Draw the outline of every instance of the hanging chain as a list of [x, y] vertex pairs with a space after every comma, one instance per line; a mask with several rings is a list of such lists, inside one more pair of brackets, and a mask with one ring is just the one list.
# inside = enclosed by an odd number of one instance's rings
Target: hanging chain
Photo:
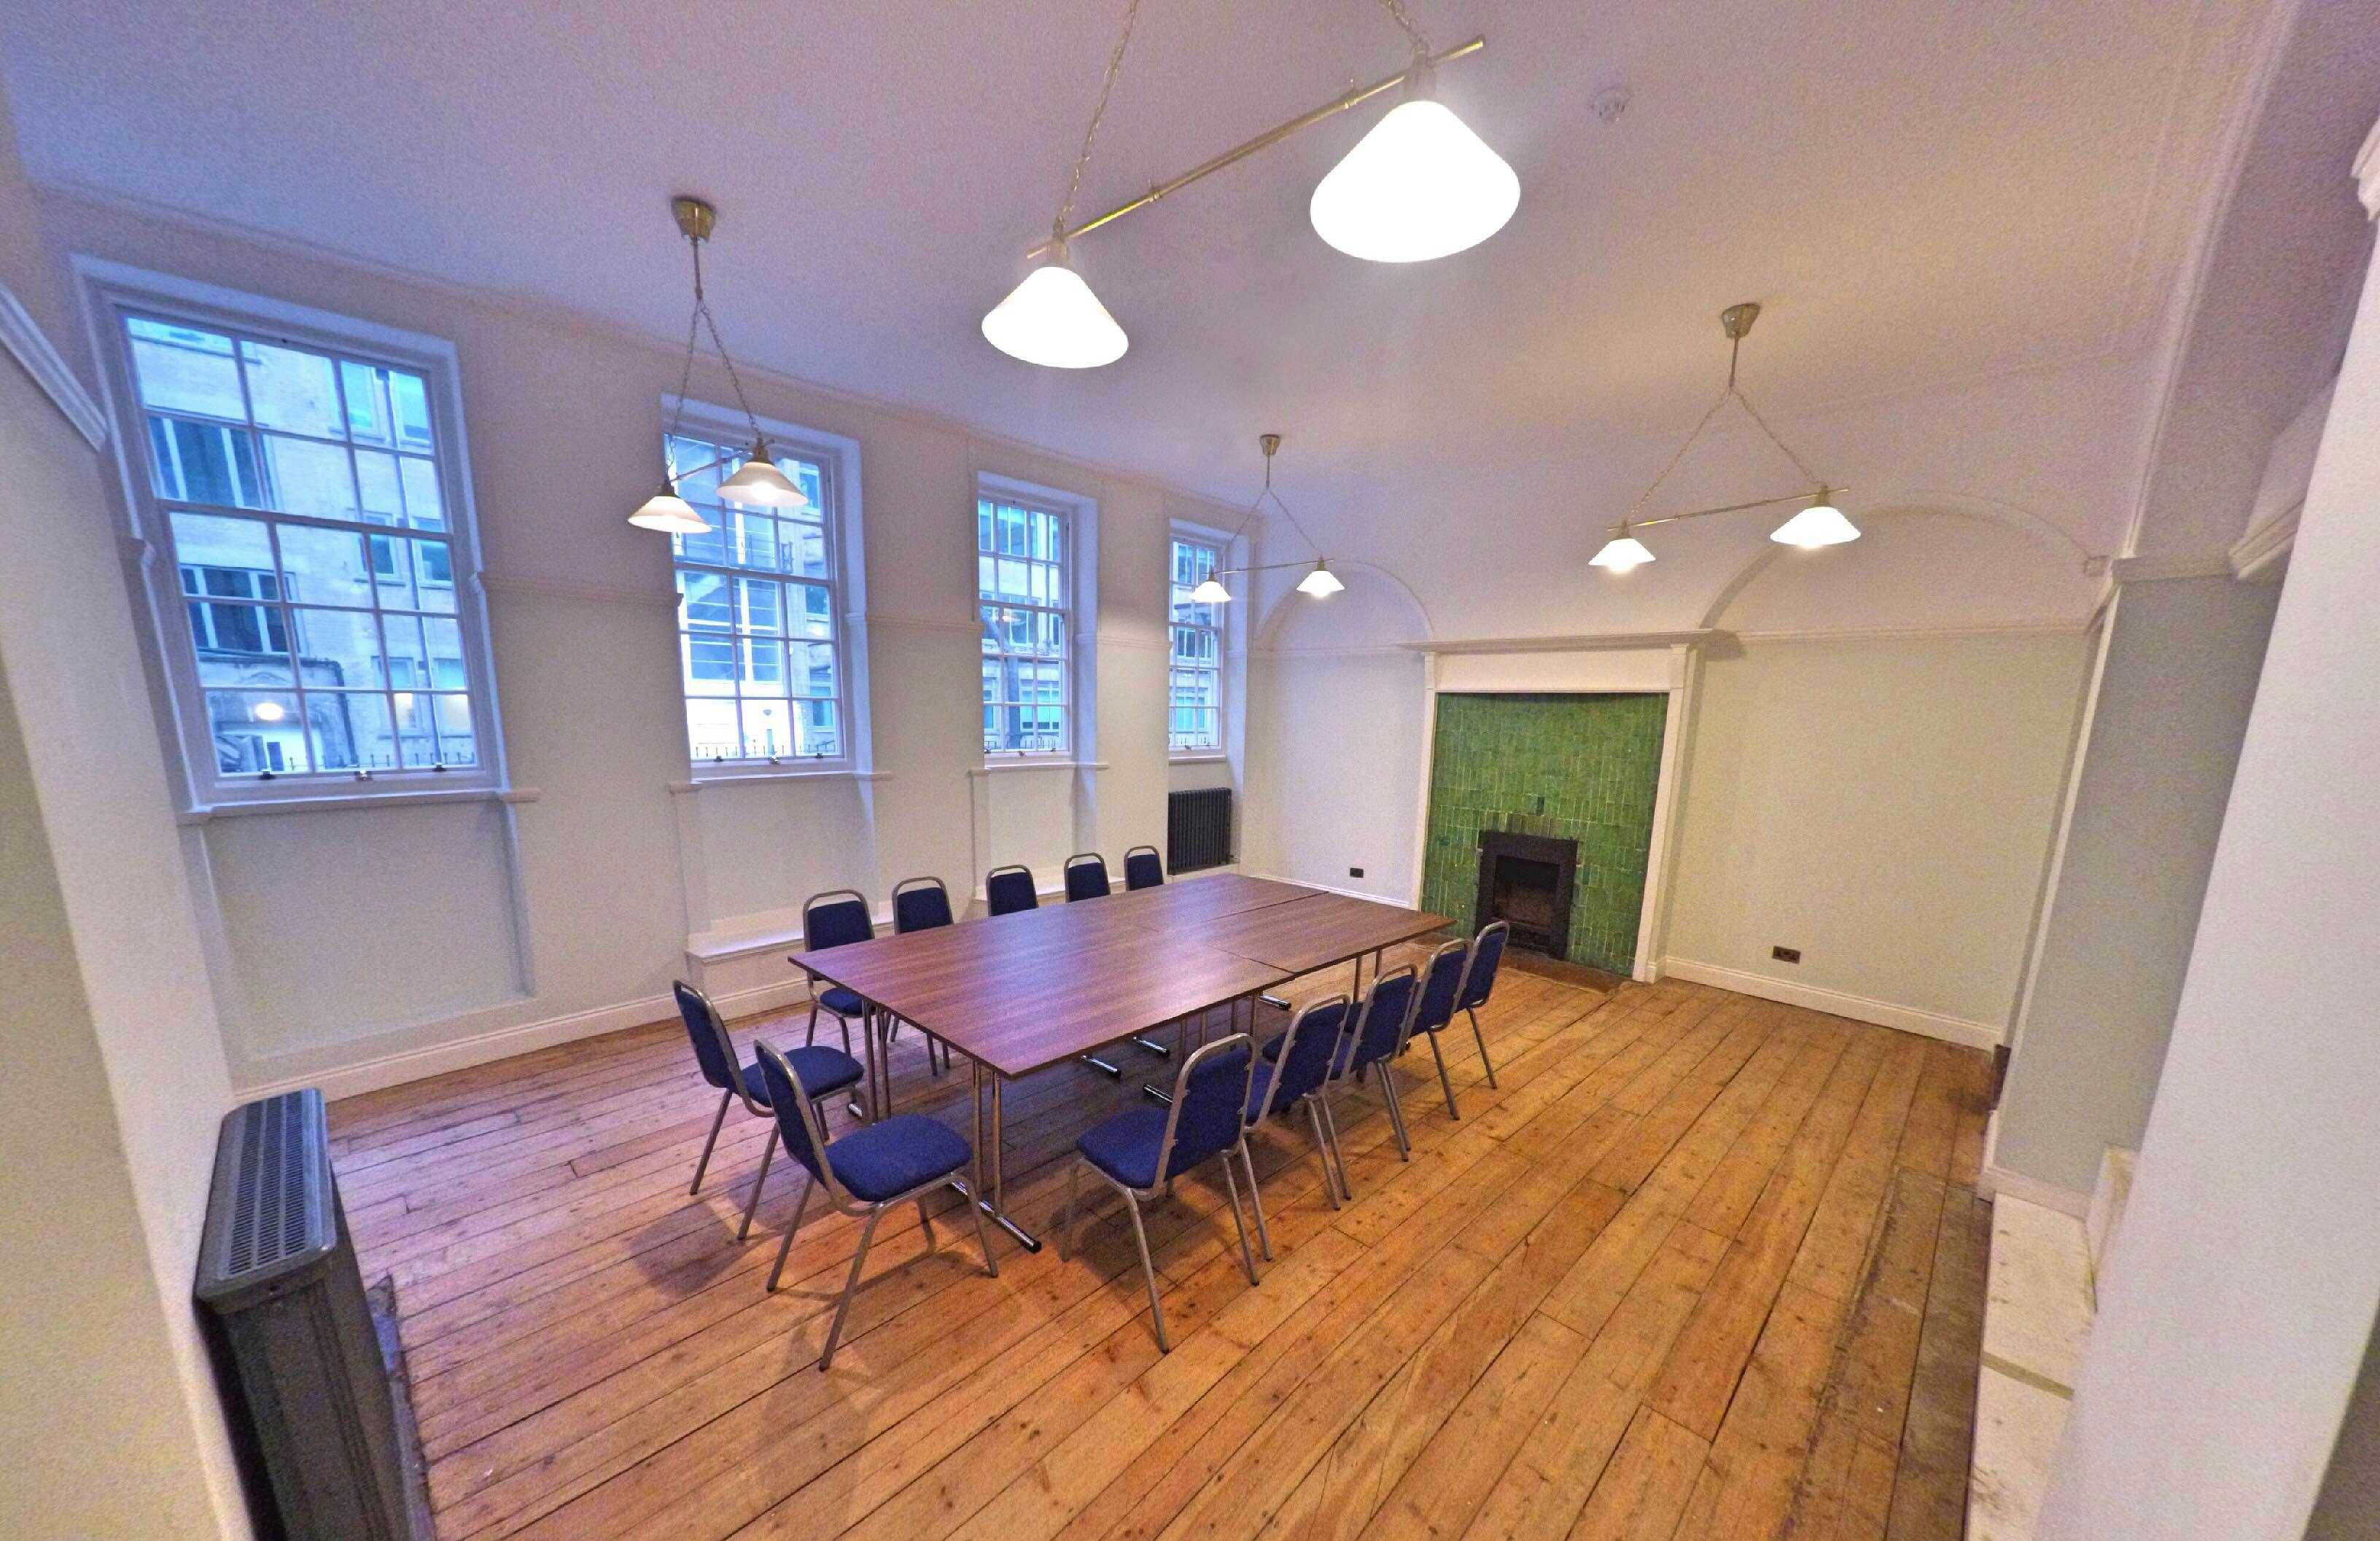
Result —
[[1633, 521], [1636, 515], [1675, 469], [1732, 394], [1731, 385], [1729, 392], [1714, 402], [1683, 442], [1679, 446], [1653, 480], [1629, 507], [1622, 520], [1622, 528]]
[[[1719, 411], [1731, 400], [1738, 402], [1762, 432], [1814, 487], [1821, 485], [1820, 480], [1771, 427], [1737, 382], [1741, 337], [1731, 339], [1727, 383], [1720, 397], [1711, 406], [1646, 489], [1630, 505], [1621, 525], [1622, 532], [1673, 471]], [[1382, 0], [1383, 5], [1394, 5], [1397, 0]]]
[[1070, 179], [1070, 184], [1053, 224], [1053, 239], [1062, 242], [1091, 156], [1094, 143], [1136, 21], [1141, 0], [1130, 0], [1123, 26], [1106, 67], [1099, 94]]
[[1730, 384], [1730, 393], [1771, 442], [1793, 465], [1805, 479], [1815, 486], [1819, 485], [1819, 479], [1799, 457], [1770, 427], [1746, 394]]
[[1402, 0], [1380, 0], [1382, 7], [1405, 33], [1416, 56], [1427, 58], [1432, 51], [1425, 36], [1407, 15]]
[[[738, 406], [745, 417], [755, 440], [754, 458], [765, 456], [765, 439], [741, 383], [740, 376], [707, 301], [702, 275], [699, 237], [689, 237], [693, 258], [694, 289], [694, 320], [705, 327], [727, 373]], [[690, 322], [688, 351], [686, 365], [686, 378], [690, 379], [694, 345], [694, 322]], [[685, 385], [682, 380], [680, 396], [682, 411]]]

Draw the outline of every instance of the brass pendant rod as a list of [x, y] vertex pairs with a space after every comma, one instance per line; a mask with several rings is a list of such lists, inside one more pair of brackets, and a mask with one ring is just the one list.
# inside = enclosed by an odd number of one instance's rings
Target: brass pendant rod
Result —
[[1411, 68], [1345, 94], [1327, 104], [1291, 120], [1215, 157], [1127, 202], [1090, 219], [1029, 251], [1027, 259], [1037, 259], [1050, 251], [1059, 241], [1069, 241], [1127, 215], [1325, 119], [1353, 108], [1403, 83], [1420, 72], [1485, 48], [1486, 40], [1483, 34], [1415, 64]]
[[1850, 491], [1847, 485], [1826, 484], [1809, 491], [1650, 518], [1630, 518], [1624, 525], [1610, 527], [1615, 529], [1638, 528], [1710, 516], [1748, 510]]

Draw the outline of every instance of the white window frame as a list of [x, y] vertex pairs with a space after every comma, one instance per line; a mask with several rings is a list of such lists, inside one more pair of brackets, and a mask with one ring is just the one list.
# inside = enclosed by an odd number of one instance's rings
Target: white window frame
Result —
[[1171, 524], [1166, 549], [1166, 663], [1165, 714], [1168, 755], [1170, 761], [1191, 763], [1228, 758], [1232, 745], [1231, 679], [1232, 614], [1230, 605], [1216, 606], [1213, 625], [1198, 629], [1211, 630], [1216, 639], [1214, 673], [1215, 681], [1216, 739], [1211, 746], [1175, 746], [1172, 742], [1173, 630], [1179, 624], [1172, 614], [1173, 547], [1178, 541], [1214, 552], [1218, 572], [1236, 567], [1233, 538], [1227, 532], [1177, 519]]
[[[1065, 744], [1051, 749], [982, 749], [986, 766], [1043, 763], [1064, 764], [1091, 758], [1096, 734], [1087, 662], [1096, 647], [1098, 515], [1096, 500], [985, 471], [978, 475], [967, 518], [971, 571], [981, 554], [979, 528], [982, 503], [989, 501], [1056, 516], [1066, 529], [1066, 551], [1062, 567], [1067, 591], [1063, 607], [1032, 607], [1061, 615], [1060, 629], [1066, 649], [1061, 672], [1064, 691]], [[978, 644], [976, 696], [977, 742], [981, 745], [980, 661], [986, 657], [1026, 655], [983, 654]], [[974, 613], [979, 628], [983, 601], [979, 578]]]
[[[860, 445], [852, 438], [766, 418], [758, 419], [775, 453], [820, 466], [825, 496], [829, 576], [823, 580], [744, 571], [789, 582], [821, 584], [829, 588], [838, 685], [839, 741], [844, 752], [836, 757], [784, 756], [774, 758], [695, 759], [686, 710], [683, 613], [678, 617], [677, 714], [680, 740], [693, 783], [867, 771], [870, 761], [865, 637], [865, 574], [860, 502]], [[674, 394], [662, 397], [661, 450], [673, 422], [686, 434], [732, 447], [747, 443], [752, 429], [740, 411]], [[681, 569], [735, 574], [739, 569], [682, 559], [680, 542], [672, 540], [672, 588]]]
[[[491, 795], [509, 789], [492, 660], [456, 349], [445, 339], [79, 254], [71, 261], [82, 293], [86, 323], [115, 430], [115, 456], [126, 522], [141, 564], [152, 634], [178, 743], [176, 758], [186, 801], [193, 812], [285, 804], [333, 805], [453, 795]], [[196, 651], [187, 621], [171, 525], [152, 477], [145, 416], [132, 374], [126, 316], [143, 315], [264, 338], [402, 370], [423, 378], [451, 554], [452, 578], [479, 763], [471, 767], [351, 770], [278, 773], [270, 781], [219, 770]], [[284, 525], [351, 528], [347, 523], [252, 508], [225, 512]]]

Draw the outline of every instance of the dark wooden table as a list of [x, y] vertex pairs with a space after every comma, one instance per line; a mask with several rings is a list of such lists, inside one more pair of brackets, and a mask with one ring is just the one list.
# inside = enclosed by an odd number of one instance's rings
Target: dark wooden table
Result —
[[974, 1184], [990, 1216], [1030, 1249], [1041, 1244], [1008, 1217], [1002, 1203], [1002, 1108], [1003, 1084], [1159, 1026], [1250, 999], [1298, 974], [1361, 956], [1445, 926], [1443, 917], [1274, 880], [1226, 874], [797, 954], [794, 965], [853, 991], [867, 1003], [871, 1105], [884, 1110], [892, 1104], [883, 1038], [894, 1020], [909, 1021], [970, 1057], [978, 1163], [989, 1150], [990, 1177]]

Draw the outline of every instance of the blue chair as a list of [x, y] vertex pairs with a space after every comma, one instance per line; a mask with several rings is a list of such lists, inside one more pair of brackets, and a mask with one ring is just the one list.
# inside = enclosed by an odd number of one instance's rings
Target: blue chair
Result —
[[[855, 890], [843, 889], [814, 895], [803, 904], [804, 950], [817, 951], [874, 939], [874, 932], [868, 900]], [[851, 1050], [851, 1019], [865, 1016], [865, 1001], [854, 991], [832, 984], [821, 990], [822, 977], [805, 969], [812, 997], [806, 1043], [814, 1043], [818, 1013], [821, 1006], [839, 1019], [846, 1053]]]
[[1449, 1027], [1460, 996], [1471, 943], [1459, 938], [1444, 943], [1432, 953], [1423, 970], [1421, 989], [1405, 1042], [1415, 1034], [1427, 1035], [1451, 1118], [1461, 1118], [1437, 1035]]
[[986, 904], [989, 915], [997, 916], [1038, 908], [1038, 886], [1029, 868], [1022, 865], [1011, 865], [994, 868], [985, 876]]
[[[972, 1163], [975, 1156], [966, 1139], [938, 1121], [923, 1114], [897, 1115], [862, 1127], [830, 1144], [796, 1064], [771, 1046], [760, 1045], [760, 1062], [784, 1145], [809, 1175], [766, 1285], [775, 1292], [793, 1240], [802, 1221], [813, 1186], [822, 1189], [831, 1209], [864, 1221], [850, 1270], [819, 1361], [820, 1370], [830, 1367], [876, 1226], [888, 1207], [915, 1199], [929, 1248], [935, 1244], [926, 1197]], [[965, 1206], [974, 1221], [988, 1276], [998, 1277], [980, 1206], [972, 1196], [977, 1187], [969, 1183]]]
[[[1411, 1146], [1393, 1077], [1393, 1059], [1405, 1042], [1418, 991], [1418, 975], [1410, 964], [1378, 976], [1342, 1039], [1330, 1078], [1334, 1082], [1346, 1078], [1360, 1080], [1368, 1073], [1378, 1080], [1392, 1131], [1403, 1159], [1411, 1160]], [[1346, 1186], [1342, 1162], [1342, 1187]], [[1326, 1090], [1324, 1107], [1329, 1110]]]
[[1061, 1260], [1069, 1257], [1075, 1247], [1079, 1175], [1087, 1166], [1124, 1196], [1144, 1272], [1157, 1340], [1162, 1352], [1171, 1352], [1141, 1212], [1141, 1204], [1162, 1194], [1173, 1178], [1217, 1156], [1222, 1157], [1225, 1183], [1245, 1270], [1252, 1285], [1258, 1280], [1231, 1159], [1234, 1154], [1246, 1164], [1253, 1188], [1255, 1172], [1245, 1143], [1244, 1116], [1255, 1059], [1250, 1037], [1235, 1034], [1208, 1042], [1188, 1057], [1177, 1074], [1172, 1102], [1167, 1106], [1131, 1109], [1107, 1119], [1079, 1137], [1077, 1160], [1069, 1169], [1067, 1202], [1061, 1234]]
[[[773, 1121], [771, 1098], [759, 1060], [749, 1067], [739, 1067], [731, 1037], [718, 1012], [704, 993], [683, 981], [674, 981], [674, 992], [704, 1080], [723, 1094], [697, 1167], [688, 1195], [698, 1194], [731, 1101], [741, 1099], [748, 1114]], [[806, 1085], [820, 1098], [857, 1084], [864, 1073], [861, 1064], [848, 1054], [830, 1048], [806, 1047], [793, 1051]], [[773, 1126], [737, 1233], [740, 1241], [747, 1235], [779, 1138]]]
[[[939, 878], [929, 876], [905, 880], [895, 885], [892, 893], [892, 920], [896, 935], [951, 926], [954, 919], [946, 886]], [[929, 1071], [937, 1076], [949, 1067], [949, 1045], [928, 1034]]]
[[[1254, 1069], [1245, 1113], [1247, 1126], [1253, 1130], [1268, 1115], [1291, 1113], [1302, 1104], [1307, 1114], [1325, 1182], [1326, 1195], [1333, 1210], [1341, 1207], [1343, 1185], [1343, 1161], [1340, 1161], [1335, 1127], [1321, 1092], [1338, 1058], [1350, 1004], [1349, 998], [1342, 993], [1315, 1001], [1296, 1012], [1284, 1034], [1265, 1045], [1264, 1061]], [[1259, 1230], [1269, 1259], [1269, 1236], [1260, 1219]]]
[[1488, 1083], [1493, 1088], [1499, 1086], [1476, 1013], [1476, 1008], [1487, 1003], [1493, 988], [1509, 937], [1509, 924], [1500, 920], [1482, 928], [1475, 936], [1455, 1003], [1470, 1019]]
[[1066, 896], [1070, 903], [1110, 895], [1111, 889], [1103, 857], [1095, 853], [1081, 853], [1068, 857], [1063, 871]]
[[1127, 891], [1135, 891], [1160, 886], [1165, 882], [1165, 877], [1161, 855], [1155, 846], [1143, 844], [1127, 850], [1123, 858]]

